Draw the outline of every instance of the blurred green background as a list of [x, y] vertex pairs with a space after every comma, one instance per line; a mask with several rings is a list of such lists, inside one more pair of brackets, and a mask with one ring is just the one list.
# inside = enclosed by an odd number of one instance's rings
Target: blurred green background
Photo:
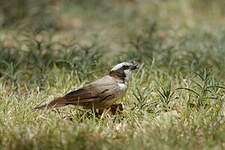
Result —
[[[198, 71], [205, 68], [216, 70], [218, 76], [223, 76], [225, 63], [224, 58], [225, 51], [224, 49], [225, 29], [224, 25], [225, 21], [225, 2], [222, 0], [140, 0], [38, 0], [9, 0], [0, 2], [0, 37], [1, 59], [0, 68], [4, 73], [7, 67], [4, 63], [12, 63], [19, 68], [26, 66], [30, 68], [35, 68], [39, 63], [39, 68], [55, 64], [64, 63], [61, 67], [65, 66], [65, 62], [71, 67], [80, 68], [84, 63], [87, 66], [94, 65], [97, 60], [103, 64], [109, 57], [114, 56], [114, 59], [110, 59], [106, 64], [111, 64], [120, 61], [133, 59], [142, 63], [149, 64], [153, 64], [172, 73], [177, 72], [183, 72]], [[86, 69], [83, 66], [83, 74]], [[91, 57], [91, 59], [84, 59]]]

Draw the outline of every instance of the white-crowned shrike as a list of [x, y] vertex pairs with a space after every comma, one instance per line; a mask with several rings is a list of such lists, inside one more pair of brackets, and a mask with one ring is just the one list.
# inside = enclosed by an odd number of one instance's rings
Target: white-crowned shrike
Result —
[[108, 75], [105, 76], [77, 90], [71, 92], [62, 97], [59, 97], [55, 99], [49, 103], [41, 106], [36, 107], [35, 109], [51, 108], [62, 107], [68, 105], [78, 105], [88, 109], [92, 109], [97, 110], [95, 109], [103, 110], [111, 107], [115, 101], [125, 95], [126, 92], [128, 87], [128, 82], [131, 76], [132, 71], [136, 69], [138, 65], [136, 63], [132, 62], [133, 63], [127, 62], [123, 62], [119, 64], [118, 64], [112, 68]]

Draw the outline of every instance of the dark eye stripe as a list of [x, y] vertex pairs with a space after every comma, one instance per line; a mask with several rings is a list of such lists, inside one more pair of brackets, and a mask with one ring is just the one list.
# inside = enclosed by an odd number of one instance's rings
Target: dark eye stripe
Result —
[[129, 69], [129, 66], [125, 65], [121, 68], [123, 68], [123, 70]]

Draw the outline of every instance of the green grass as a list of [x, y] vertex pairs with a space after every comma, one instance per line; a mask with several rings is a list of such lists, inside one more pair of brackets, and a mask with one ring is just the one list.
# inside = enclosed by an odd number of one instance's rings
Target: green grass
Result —
[[[150, 1], [125, 2], [103, 1], [81, 1], [77, 0], [75, 4], [67, 1], [60, 9], [61, 14], [54, 30], [29, 31], [29, 29], [5, 28], [0, 31], [0, 149], [10, 150], [15, 149], [27, 150], [36, 149], [136, 149], [225, 149], [225, 118], [224, 114], [225, 86], [225, 43], [224, 12], [223, 1], [217, 0], [212, 2], [200, 0], [197, 2], [192, 0]], [[51, 100], [55, 97], [63, 95], [70, 91], [78, 88], [89, 82], [107, 74], [112, 66], [119, 62], [134, 60], [140, 63], [140, 69], [134, 74], [129, 86], [126, 96], [118, 101], [124, 105], [124, 112], [112, 116], [106, 115], [98, 118], [89, 110], [85, 110], [79, 107], [70, 106], [59, 109], [60, 113], [52, 111], [33, 111], [34, 107], [40, 104]]]

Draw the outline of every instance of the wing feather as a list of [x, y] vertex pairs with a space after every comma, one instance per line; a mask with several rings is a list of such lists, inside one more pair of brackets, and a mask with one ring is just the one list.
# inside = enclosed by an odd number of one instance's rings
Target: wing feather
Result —
[[112, 97], [113, 93], [115, 93], [117, 89], [116, 86], [116, 82], [110, 78], [105, 78], [107, 77], [100, 79], [86, 86], [75, 91], [73, 91], [67, 94], [63, 97], [62, 98], [67, 100], [69, 104], [70, 103], [81, 103], [79, 104], [90, 102], [96, 102], [104, 100], [109, 97]]
[[46, 107], [48, 108], [57, 107], [61, 107], [69, 104], [80, 105], [86, 105], [92, 103], [99, 104], [108, 99], [112, 99], [116, 97], [119, 93], [119, 91], [118, 86], [116, 81], [111, 78], [113, 77], [107, 76], [104, 77], [86, 86], [77, 90], [71, 92], [62, 97], [57, 98], [48, 104], [43, 105], [35, 108], [37, 109], [41, 109]]

